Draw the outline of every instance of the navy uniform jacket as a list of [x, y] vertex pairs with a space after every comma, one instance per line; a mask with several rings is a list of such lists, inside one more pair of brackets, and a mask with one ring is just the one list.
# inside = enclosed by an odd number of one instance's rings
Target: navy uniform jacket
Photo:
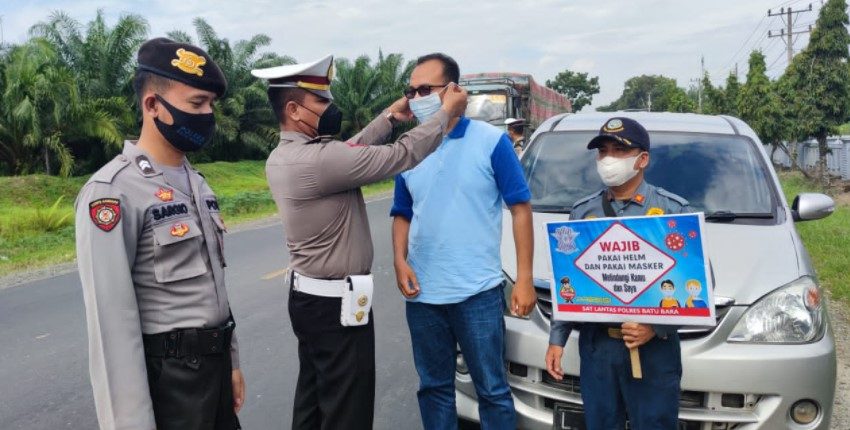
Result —
[[[611, 200], [611, 204], [618, 217], [671, 214], [680, 214], [692, 212], [687, 200], [662, 188], [656, 187], [644, 181], [638, 188], [633, 198], [625, 202]], [[602, 203], [604, 198], [612, 199], [606, 188], [574, 202], [570, 218], [576, 220], [606, 217]], [[571, 331], [578, 323], [552, 320], [549, 343], [553, 345], [564, 346]], [[676, 326], [653, 325], [656, 335], [661, 338], [665, 338], [669, 334], [676, 330]]]

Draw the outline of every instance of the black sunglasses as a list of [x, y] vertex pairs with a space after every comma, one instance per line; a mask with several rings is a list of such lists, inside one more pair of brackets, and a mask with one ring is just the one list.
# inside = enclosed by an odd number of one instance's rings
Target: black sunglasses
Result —
[[434, 88], [440, 88], [445, 87], [449, 84], [437, 85], [430, 85], [426, 84], [415, 88], [411, 87], [406, 88], [403, 93], [406, 98], [411, 99], [415, 97], [417, 93], [422, 97], [430, 95]]

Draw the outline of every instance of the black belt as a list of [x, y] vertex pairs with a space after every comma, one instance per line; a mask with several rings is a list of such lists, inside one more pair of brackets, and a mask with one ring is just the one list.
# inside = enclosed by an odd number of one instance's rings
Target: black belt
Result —
[[179, 329], [167, 332], [143, 336], [145, 355], [151, 357], [169, 357], [180, 358], [188, 356], [209, 355], [229, 352], [231, 337], [235, 324], [230, 320], [225, 326], [219, 328], [205, 329]]

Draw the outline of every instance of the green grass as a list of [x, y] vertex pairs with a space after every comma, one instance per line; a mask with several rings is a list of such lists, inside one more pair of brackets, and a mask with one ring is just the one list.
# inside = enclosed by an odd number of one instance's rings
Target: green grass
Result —
[[[838, 199], [835, 212], [826, 218], [820, 220], [801, 222], [795, 224], [813, 260], [821, 285], [828, 289], [834, 297], [850, 304], [850, 284], [847, 280], [846, 273], [850, 265], [850, 206], [845, 199]], [[790, 204], [795, 196], [803, 192], [824, 192], [823, 188], [807, 180], [800, 173], [781, 173], [780, 178], [785, 194]]]
[[[78, 191], [89, 177], [60, 178], [41, 175], [30, 175], [15, 177], [0, 177], [0, 236], [0, 276], [23, 270], [28, 270], [74, 260], [75, 255], [73, 216], [73, 205]], [[241, 161], [237, 162], [219, 162], [194, 165], [204, 175], [218, 197], [223, 216], [228, 226], [273, 215], [277, 210], [268, 190], [264, 170], [265, 161]], [[363, 187], [364, 195], [368, 196], [392, 190], [392, 181], [385, 181]]]

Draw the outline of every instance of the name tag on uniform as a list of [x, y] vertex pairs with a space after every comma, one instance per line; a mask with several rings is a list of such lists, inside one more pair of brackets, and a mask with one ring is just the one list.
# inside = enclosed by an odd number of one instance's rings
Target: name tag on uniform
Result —
[[368, 324], [369, 320], [369, 316], [372, 304], [373, 290], [373, 279], [372, 275], [354, 275], [346, 278], [346, 287], [342, 295], [341, 310], [341, 326], [362, 326]]

